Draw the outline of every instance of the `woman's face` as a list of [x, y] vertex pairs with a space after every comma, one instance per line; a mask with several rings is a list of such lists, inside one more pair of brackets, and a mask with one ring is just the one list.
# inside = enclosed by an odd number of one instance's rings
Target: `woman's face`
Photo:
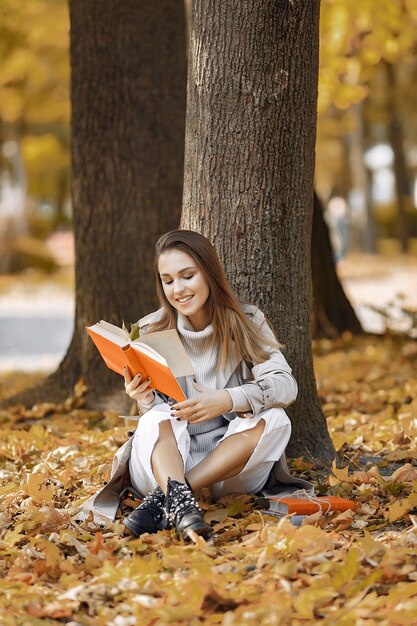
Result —
[[209, 324], [209, 320], [206, 305], [210, 291], [208, 282], [203, 272], [197, 265], [193, 258], [187, 253], [177, 249], [170, 249], [161, 254], [158, 261], [158, 269], [164, 292], [169, 302], [176, 310], [181, 312], [189, 319], [195, 330], [201, 330]]

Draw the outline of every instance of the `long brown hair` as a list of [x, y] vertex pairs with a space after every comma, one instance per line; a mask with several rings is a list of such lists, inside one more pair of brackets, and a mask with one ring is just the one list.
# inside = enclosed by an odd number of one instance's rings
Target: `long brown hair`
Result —
[[163, 310], [161, 318], [151, 325], [151, 332], [168, 329], [176, 328], [177, 318], [176, 311], [169, 302], [164, 292], [158, 269], [159, 258], [164, 251], [175, 249], [180, 250], [188, 254], [202, 271], [208, 283], [210, 292], [206, 304], [208, 308], [208, 312], [214, 331], [214, 338], [219, 339], [219, 352], [218, 369], [228, 362], [228, 356], [233, 352], [233, 341], [236, 355], [239, 360], [245, 359], [254, 364], [262, 362], [269, 358], [266, 347], [280, 347], [280, 345], [269, 338], [246, 316], [238, 299], [232, 290], [226, 277], [225, 272], [214, 247], [204, 236], [196, 232], [187, 230], [175, 230], [162, 235], [155, 245], [155, 262], [156, 286], [158, 298]]

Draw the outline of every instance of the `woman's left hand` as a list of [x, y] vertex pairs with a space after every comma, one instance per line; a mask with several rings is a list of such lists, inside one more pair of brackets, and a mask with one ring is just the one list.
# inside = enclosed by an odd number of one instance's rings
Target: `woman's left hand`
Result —
[[233, 404], [230, 394], [226, 390], [212, 389], [208, 388], [193, 382], [193, 386], [199, 393], [199, 395], [187, 400], [177, 403], [171, 407], [171, 415], [178, 419], [194, 423], [202, 422], [221, 415], [226, 412], [231, 411]]

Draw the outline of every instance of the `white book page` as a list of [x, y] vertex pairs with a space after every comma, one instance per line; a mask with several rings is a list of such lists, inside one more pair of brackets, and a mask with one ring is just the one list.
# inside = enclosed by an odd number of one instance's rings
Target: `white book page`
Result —
[[[113, 343], [122, 347], [129, 343], [129, 341], [124, 334], [120, 335], [107, 328], [103, 326], [99, 323], [89, 327], [93, 331], [102, 336], [108, 339]], [[112, 326], [110, 323], [108, 326]]]
[[151, 357], [156, 361], [164, 365], [169, 367], [169, 365], [164, 357], [150, 346], [144, 344], [135, 340], [134, 342], [130, 342], [129, 346], [135, 350], [140, 353], [146, 354]]
[[133, 348], [137, 344], [144, 344], [151, 347], [158, 353], [163, 356], [175, 377], [189, 376], [195, 374], [194, 366], [185, 351], [184, 347], [176, 330], [172, 329], [143, 335], [132, 343]]
[[125, 342], [129, 342], [130, 340], [128, 333], [121, 328], [118, 327], [110, 323], [103, 320], [100, 320], [97, 324], [99, 327], [120, 337], [124, 339]]

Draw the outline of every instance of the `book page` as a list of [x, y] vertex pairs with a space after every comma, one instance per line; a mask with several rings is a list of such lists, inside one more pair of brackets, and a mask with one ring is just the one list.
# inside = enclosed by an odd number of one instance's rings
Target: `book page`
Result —
[[99, 327], [120, 337], [124, 339], [125, 343], [126, 342], [130, 341], [129, 334], [121, 328], [103, 320], [100, 320], [97, 324]]
[[112, 326], [117, 329], [118, 328], [110, 324], [106, 323], [106, 327], [99, 323], [87, 328], [93, 332], [104, 337], [113, 343], [122, 347], [129, 343], [129, 339], [123, 334], [116, 333], [112, 330]]
[[171, 369], [168, 363], [164, 357], [154, 349], [150, 346], [135, 341], [124, 347], [123, 350], [133, 349], [141, 354], [144, 354], [150, 357], [155, 361]]
[[143, 344], [152, 348], [164, 358], [175, 377], [179, 377], [191, 375], [195, 374], [194, 366], [186, 353], [184, 347], [176, 330], [172, 330], [162, 331], [143, 335], [138, 339], [132, 342], [133, 347]]

